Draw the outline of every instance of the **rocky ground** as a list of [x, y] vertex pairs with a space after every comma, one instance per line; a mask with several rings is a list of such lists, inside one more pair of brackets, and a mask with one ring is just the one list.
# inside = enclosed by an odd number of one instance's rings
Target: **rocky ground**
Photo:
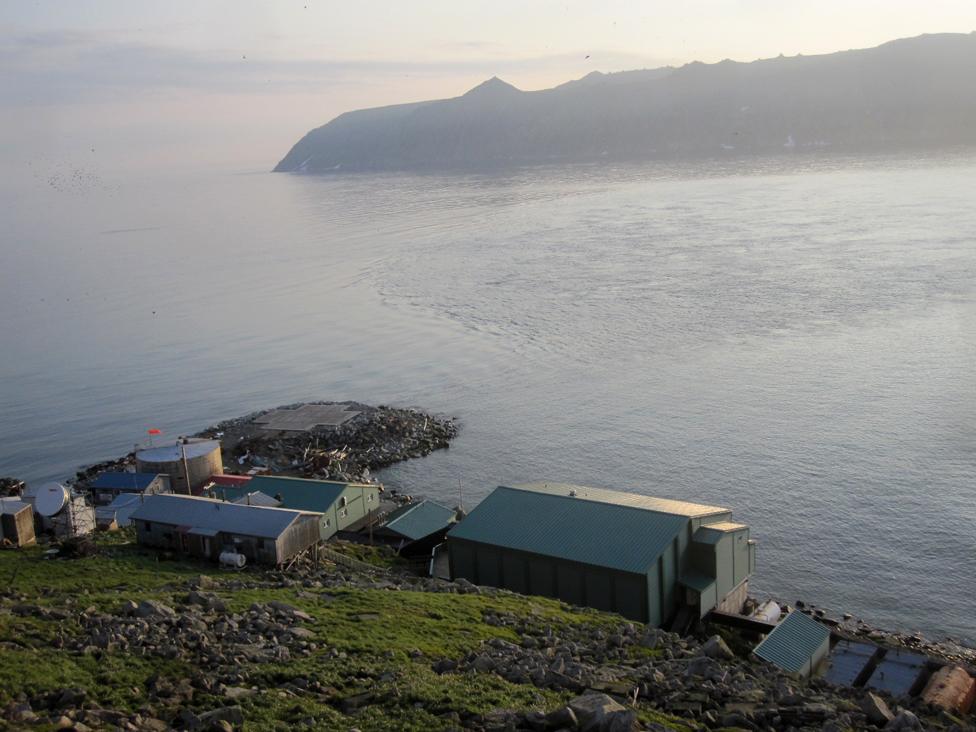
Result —
[[[271, 410], [267, 410], [220, 423], [202, 432], [199, 436], [216, 437], [221, 440], [226, 462], [234, 461], [242, 467], [267, 467], [271, 473], [290, 472], [309, 477], [348, 481], [368, 481], [372, 471], [412, 458], [425, 456], [438, 449], [445, 449], [457, 434], [458, 426], [454, 420], [431, 415], [418, 410], [381, 406], [375, 407], [354, 402], [315, 402], [311, 404], [338, 404], [360, 413], [337, 428], [319, 428], [309, 432], [296, 433], [270, 432], [254, 421]], [[304, 404], [293, 404], [280, 408], [293, 409]]]
[[[220, 439], [225, 466], [235, 472], [243, 473], [252, 468], [266, 469], [270, 472], [314, 478], [355, 482], [369, 482], [372, 471], [412, 458], [426, 456], [435, 450], [447, 448], [460, 429], [455, 419], [427, 414], [419, 410], [366, 405], [355, 402], [329, 402], [321, 401], [308, 404], [340, 404], [360, 413], [337, 428], [319, 428], [309, 432], [270, 432], [254, 420], [274, 410], [265, 410], [216, 424], [194, 436]], [[134, 463], [134, 452], [123, 457], [85, 467], [77, 473], [76, 480], [83, 483], [108, 470], [123, 470]], [[294, 409], [306, 403], [297, 403], [275, 409]]]
[[969, 723], [914, 701], [795, 680], [748, 656], [751, 644], [707, 627], [687, 639], [610, 615], [495, 589], [414, 576], [389, 569], [307, 564], [288, 573], [260, 570], [201, 576], [207, 565], [161, 562], [121, 539], [102, 540], [98, 556], [67, 560], [42, 559], [43, 554], [0, 552], [0, 574], [5, 582], [0, 599], [0, 708], [8, 726], [17, 729], [180, 729], [479, 730], [583, 730], [609, 732], [644, 730], [855, 730], [972, 729]]

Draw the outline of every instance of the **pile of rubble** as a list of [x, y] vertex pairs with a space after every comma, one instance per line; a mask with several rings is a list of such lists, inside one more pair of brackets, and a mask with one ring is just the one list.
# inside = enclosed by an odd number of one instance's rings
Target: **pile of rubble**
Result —
[[61, 640], [59, 647], [82, 654], [123, 653], [130, 655], [189, 660], [200, 669], [215, 670], [250, 663], [289, 661], [292, 651], [306, 656], [318, 649], [313, 633], [298, 624], [312, 619], [299, 609], [284, 603], [253, 604], [245, 613], [229, 613], [223, 600], [209, 592], [192, 590], [179, 610], [156, 601], [127, 602], [114, 614], [85, 611], [79, 618], [84, 634], [79, 637]]
[[11, 477], [0, 477], [0, 498], [9, 497], [16, 497], [22, 494], [24, 486], [24, 481]]

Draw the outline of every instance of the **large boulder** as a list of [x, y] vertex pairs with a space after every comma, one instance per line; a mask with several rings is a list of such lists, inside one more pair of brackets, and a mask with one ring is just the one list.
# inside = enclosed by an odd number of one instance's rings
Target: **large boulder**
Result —
[[629, 710], [606, 694], [598, 693], [589, 693], [575, 698], [569, 702], [568, 706], [578, 719], [579, 727], [582, 732], [630, 732], [636, 721], [636, 714], [633, 710]]
[[864, 698], [860, 701], [860, 708], [865, 714], [869, 722], [878, 726], [884, 726], [894, 718], [894, 715], [889, 708], [885, 701], [874, 693], [868, 692]]
[[145, 600], [140, 603], [133, 613], [138, 617], [145, 618], [175, 618], [177, 614], [173, 608], [160, 602], [152, 600]]
[[884, 728], [885, 732], [906, 732], [924, 729], [920, 721], [916, 715], [910, 711], [902, 709], [892, 720], [888, 722]]
[[732, 660], [735, 658], [734, 654], [722, 638], [718, 635], [714, 635], [705, 642], [701, 648], [701, 654], [710, 658], [722, 660]]

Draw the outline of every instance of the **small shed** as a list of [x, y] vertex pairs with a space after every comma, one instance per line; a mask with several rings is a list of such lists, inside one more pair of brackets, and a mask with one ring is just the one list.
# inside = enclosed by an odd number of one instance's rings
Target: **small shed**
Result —
[[792, 611], [766, 637], [753, 651], [756, 656], [777, 666], [787, 672], [803, 677], [810, 677], [828, 655], [830, 647], [830, 629], [806, 614], [798, 611]]
[[141, 506], [131, 515], [140, 544], [174, 551], [181, 554], [216, 560], [224, 549], [232, 548], [253, 563], [279, 565], [319, 542], [318, 516], [314, 513], [225, 502], [206, 498], [168, 494], [159, 494], [146, 498]]
[[169, 478], [166, 474], [123, 472], [105, 472], [98, 476], [90, 485], [93, 501], [96, 506], [107, 505], [120, 495], [144, 494], [149, 495], [171, 492]]
[[35, 543], [34, 519], [32, 506], [28, 502], [15, 498], [0, 498], [0, 546], [10, 546], [19, 547]]
[[373, 531], [374, 536], [381, 538], [397, 548], [400, 553], [409, 555], [428, 552], [435, 545], [442, 542], [447, 531], [456, 522], [456, 514], [454, 510], [429, 500], [424, 500], [401, 506], [388, 515], [382, 525]]
[[283, 508], [319, 513], [320, 539], [327, 540], [338, 531], [344, 530], [367, 519], [371, 512], [378, 512], [381, 486], [374, 484], [360, 484], [277, 476], [255, 476], [243, 486], [217, 485], [211, 488], [211, 497], [228, 501], [237, 501], [248, 494], [259, 492], [278, 501]]
[[100, 506], [95, 508], [96, 526], [101, 529], [109, 528], [113, 523], [120, 528], [131, 525], [131, 515], [144, 501], [144, 495], [137, 494], [122, 493], [105, 506]]

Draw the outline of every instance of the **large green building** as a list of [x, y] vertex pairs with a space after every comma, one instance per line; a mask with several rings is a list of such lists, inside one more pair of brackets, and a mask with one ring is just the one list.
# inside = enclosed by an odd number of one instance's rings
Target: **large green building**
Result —
[[602, 489], [554, 483], [535, 483], [499, 487], [447, 534], [451, 576], [480, 584], [507, 588], [522, 593], [558, 598], [568, 603], [617, 612], [626, 617], [655, 625], [669, 624], [680, 610], [702, 617], [713, 609], [738, 611], [747, 596], [748, 578], [755, 568], [755, 544], [746, 525], [732, 522], [730, 509]]

